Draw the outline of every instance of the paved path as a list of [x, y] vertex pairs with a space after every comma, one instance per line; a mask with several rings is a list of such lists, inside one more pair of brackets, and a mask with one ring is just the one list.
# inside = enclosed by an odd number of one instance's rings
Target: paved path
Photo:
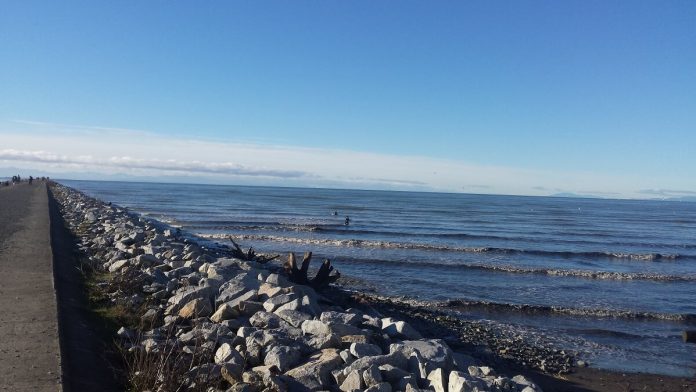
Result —
[[59, 346], [56, 299], [53, 283], [52, 258], [47, 190], [44, 183], [36, 182], [31, 185], [25, 183], [9, 187], [0, 186], [0, 391], [61, 391], [60, 350]]

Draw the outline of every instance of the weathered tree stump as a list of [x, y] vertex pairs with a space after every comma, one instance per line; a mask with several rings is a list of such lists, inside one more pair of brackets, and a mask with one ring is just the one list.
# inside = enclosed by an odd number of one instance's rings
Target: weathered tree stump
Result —
[[682, 335], [684, 342], [691, 343], [696, 343], [696, 330], [686, 330], [688, 331], [683, 331]]
[[248, 261], [255, 261], [262, 264], [266, 263], [275, 259], [279, 257], [279, 255], [271, 256], [265, 256], [256, 254], [256, 253], [251, 246], [246, 252], [236, 243], [232, 237], [228, 237], [234, 247], [231, 252], [233, 257], [243, 260]]
[[312, 252], [305, 252], [302, 262], [299, 268], [298, 267], [294, 253], [290, 253], [287, 261], [284, 265], [284, 269], [290, 281], [294, 283], [311, 286], [316, 290], [318, 290], [338, 280], [341, 274], [337, 271], [332, 275], [334, 269], [329, 260], [325, 259], [314, 278], [310, 279], [307, 276], [310, 263], [311, 263]]

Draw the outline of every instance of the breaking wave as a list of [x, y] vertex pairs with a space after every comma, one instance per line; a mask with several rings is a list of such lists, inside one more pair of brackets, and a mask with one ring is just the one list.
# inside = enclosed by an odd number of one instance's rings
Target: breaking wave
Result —
[[368, 264], [386, 264], [408, 266], [419, 266], [448, 269], [477, 270], [506, 273], [543, 275], [555, 277], [573, 277], [589, 279], [629, 281], [638, 280], [669, 282], [696, 282], [696, 275], [674, 275], [650, 273], [639, 273], [604, 271], [598, 271], [571, 269], [554, 269], [518, 267], [509, 265], [495, 265], [476, 263], [441, 263], [418, 261], [405, 261], [383, 260], [350, 258], [350, 262]]
[[389, 249], [407, 249], [449, 252], [482, 253], [531, 255], [551, 257], [571, 258], [571, 257], [620, 259], [642, 261], [673, 261], [679, 259], [696, 259], [693, 255], [650, 253], [629, 253], [593, 251], [587, 252], [530, 250], [495, 247], [454, 247], [443, 245], [370, 240], [350, 239], [329, 239], [303, 238], [268, 235], [239, 235], [217, 234], [198, 234], [199, 236], [212, 239], [226, 239], [231, 238], [241, 241], [263, 241], [293, 243], [307, 245], [342, 247], [378, 248]]

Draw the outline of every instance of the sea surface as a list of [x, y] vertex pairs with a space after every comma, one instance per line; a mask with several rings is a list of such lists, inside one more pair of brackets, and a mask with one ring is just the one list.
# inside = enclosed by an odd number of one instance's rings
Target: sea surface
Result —
[[[209, 238], [218, 238], [224, 243], [229, 235], [243, 246], [276, 253], [313, 251], [316, 258], [328, 258], [342, 274], [360, 279], [363, 288], [384, 295], [401, 296], [435, 303], [465, 319], [488, 319], [490, 323], [524, 332], [529, 338], [576, 352], [594, 367], [687, 376], [696, 375], [696, 345], [683, 343], [680, 335], [684, 329], [696, 329], [696, 203], [688, 202], [619, 200], [291, 188], [78, 181], [60, 181], [86, 193]], [[350, 216], [350, 225], [345, 226], [345, 217]]]

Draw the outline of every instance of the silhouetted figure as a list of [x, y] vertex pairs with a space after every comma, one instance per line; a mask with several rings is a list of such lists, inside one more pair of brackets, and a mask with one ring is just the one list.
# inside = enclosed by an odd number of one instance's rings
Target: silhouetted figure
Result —
[[32, 184], [33, 180], [33, 176], [29, 176], [29, 181], [28, 179], [29, 184]]
[[348, 226], [350, 223], [350, 218], [351, 217], [347, 216], [346, 215], [344, 225]]
[[333, 216], [338, 216], [338, 211], [334, 211], [333, 214]]

